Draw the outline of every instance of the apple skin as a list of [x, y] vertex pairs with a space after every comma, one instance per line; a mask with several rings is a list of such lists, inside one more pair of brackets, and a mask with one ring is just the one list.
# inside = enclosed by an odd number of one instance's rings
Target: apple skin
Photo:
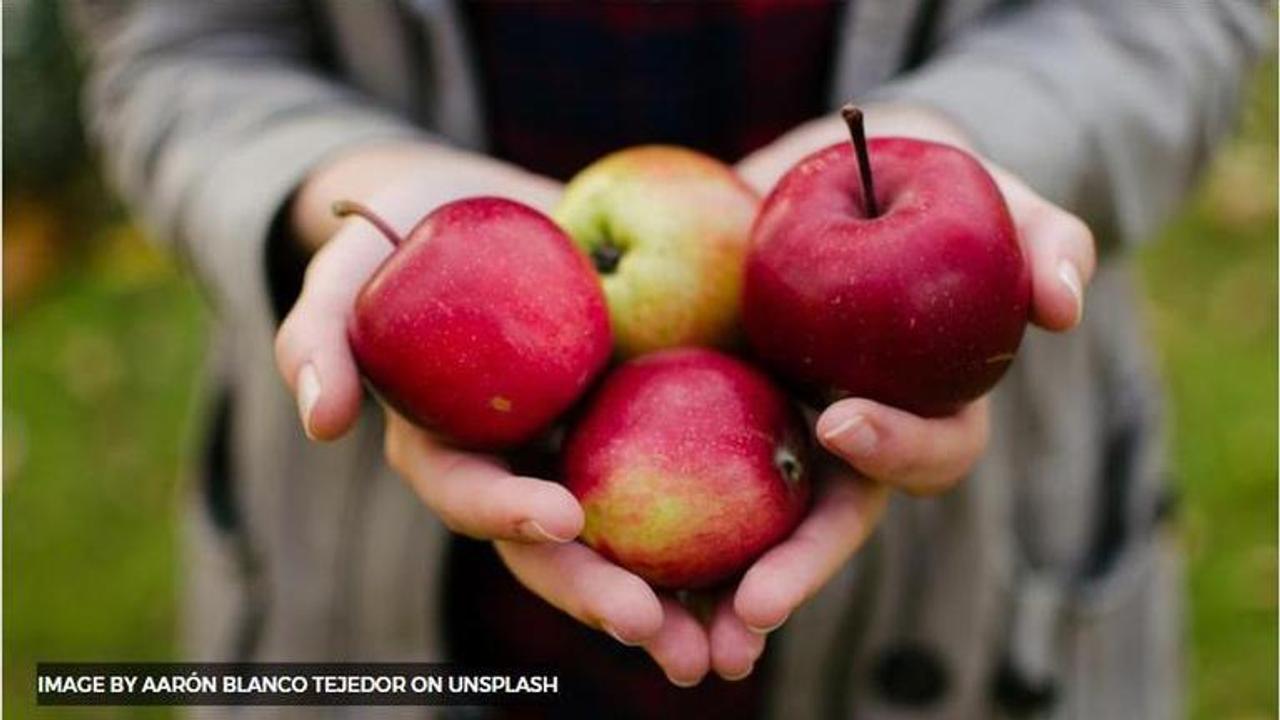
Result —
[[947, 415], [990, 390], [1010, 366], [1028, 322], [1031, 281], [1011, 216], [993, 179], [973, 157], [952, 146], [905, 138], [876, 138], [867, 142], [880, 216], [868, 219], [855, 154], [848, 142], [812, 154], [787, 172], [766, 200], [754, 227], [744, 278], [743, 323], [751, 346], [765, 365], [827, 402], [846, 396], [864, 397], [927, 416]]
[[668, 146], [643, 146], [612, 153], [584, 169], [569, 182], [554, 217], [595, 264], [604, 287], [618, 355], [626, 358], [673, 346], [730, 346], [740, 338], [740, 309], [742, 270], [751, 226], [759, 206], [759, 197], [727, 164], [688, 149]]
[[528, 441], [546, 428], [585, 392], [610, 358], [611, 340], [602, 290], [588, 262], [553, 221], [535, 209], [507, 199], [480, 196], [443, 205], [422, 219], [359, 292], [348, 328], [349, 343], [359, 367], [386, 402], [417, 423], [444, 436], [458, 446], [476, 449], [502, 449]]
[[563, 482], [582, 504], [586, 519], [581, 541], [659, 588], [694, 589], [716, 585], [735, 575], [794, 529], [808, 505], [810, 452], [808, 434], [795, 407], [764, 375], [739, 361], [714, 351], [694, 348], [662, 351], [625, 363], [608, 376], [565, 441]]

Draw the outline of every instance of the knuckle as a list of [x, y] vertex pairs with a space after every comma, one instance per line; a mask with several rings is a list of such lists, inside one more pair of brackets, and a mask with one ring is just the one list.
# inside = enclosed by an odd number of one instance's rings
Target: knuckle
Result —
[[451, 532], [457, 534], [470, 536], [469, 529], [469, 525], [457, 510], [446, 505], [434, 507], [433, 509], [442, 524]]
[[[469, 458], [461, 454], [448, 454], [444, 457], [428, 458], [424, 464], [429, 465], [423, 469], [434, 481], [441, 482], [457, 483], [461, 482], [465, 484], [467, 471], [470, 466]], [[472, 497], [482, 491], [482, 486], [473, 489]]]
[[511, 494], [501, 490], [502, 482], [482, 483], [471, 499], [477, 515], [481, 516], [487, 525], [497, 528], [502, 528], [514, 536], [518, 534], [518, 526], [523, 518], [512, 509]]

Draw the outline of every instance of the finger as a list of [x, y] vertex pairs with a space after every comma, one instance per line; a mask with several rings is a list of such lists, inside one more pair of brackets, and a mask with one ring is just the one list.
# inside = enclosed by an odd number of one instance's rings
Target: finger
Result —
[[729, 593], [718, 602], [712, 619], [709, 631], [711, 665], [724, 680], [735, 681], [743, 679], [750, 675], [765, 646], [765, 635], [751, 631], [734, 611], [733, 593]]
[[656, 594], [643, 580], [606, 560], [581, 543], [553, 544], [530, 544], [499, 541], [495, 545], [504, 562], [521, 584], [550, 604], [585, 624], [605, 631], [623, 644], [636, 646], [651, 642], [664, 626], [664, 611]]
[[1094, 238], [1088, 226], [1077, 217], [1042, 198], [1023, 183], [1002, 170], [995, 168], [993, 174], [1006, 199], [1031, 270], [1033, 298], [1032, 307], [1032, 321], [1047, 330], [1060, 331], [1071, 329], [1082, 320], [1084, 305], [1084, 292], [1094, 273], [1096, 262]]
[[362, 284], [390, 250], [387, 244], [368, 229], [347, 225], [314, 257], [309, 266], [300, 296], [277, 333], [275, 347], [278, 370], [297, 398], [299, 416], [306, 434], [314, 440], [332, 440], [344, 434], [358, 416], [362, 394], [358, 371], [347, 342], [347, 319]]
[[580, 534], [584, 521], [583, 510], [576, 499], [563, 485], [539, 479], [513, 475], [497, 461], [489, 457], [458, 451], [448, 447], [395, 412], [387, 411], [385, 450], [388, 461], [407, 481], [424, 503], [454, 532], [480, 539], [500, 539], [530, 542], [568, 542]]
[[833, 403], [818, 419], [816, 433], [821, 444], [866, 476], [918, 495], [936, 494], [947, 489], [970, 471], [986, 447], [989, 430], [988, 401], [983, 398], [964, 407], [954, 415], [937, 418], [924, 418], [865, 399], [847, 399]]
[[861, 477], [832, 477], [820, 488], [820, 493], [809, 515], [789, 538], [767, 552], [745, 574], [734, 597], [734, 611], [752, 633], [765, 634], [781, 626], [796, 608], [819, 590], [865, 540], [883, 512], [888, 496], [888, 487]]
[[665, 596], [660, 599], [663, 615], [663, 621], [660, 629], [643, 647], [662, 669], [672, 683], [680, 687], [691, 687], [700, 683], [707, 673], [710, 665], [710, 652], [706, 630], [688, 610], [670, 597]]

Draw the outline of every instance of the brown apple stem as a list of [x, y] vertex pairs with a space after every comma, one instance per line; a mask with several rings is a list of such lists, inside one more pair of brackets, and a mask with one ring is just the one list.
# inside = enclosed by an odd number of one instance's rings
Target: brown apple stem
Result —
[[348, 200], [336, 200], [331, 206], [332, 211], [339, 219], [354, 215], [361, 217], [372, 225], [395, 247], [401, 244], [402, 238], [390, 225], [367, 206], [359, 202]]
[[841, 114], [849, 129], [858, 163], [865, 208], [869, 218], [878, 217], [880, 213], [876, 199], [864, 125], [864, 119], [862, 111], [852, 104], [847, 104], [841, 108]]

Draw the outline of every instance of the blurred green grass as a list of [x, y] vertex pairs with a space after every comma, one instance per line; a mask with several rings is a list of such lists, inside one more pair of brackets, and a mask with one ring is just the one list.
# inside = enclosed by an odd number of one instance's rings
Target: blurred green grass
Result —
[[1192, 717], [1207, 719], [1276, 717], [1277, 679], [1277, 135], [1277, 67], [1271, 63], [1259, 73], [1236, 140], [1219, 157], [1210, 176], [1166, 232], [1140, 254], [1150, 330], [1157, 347], [1170, 400], [1173, 462], [1184, 502], [1181, 529], [1189, 556], [1191, 658], [1188, 668]]
[[[154, 660], [174, 657], [174, 626], [179, 559], [176, 532], [182, 472], [193, 442], [197, 373], [203, 357], [205, 317], [198, 296], [174, 269], [136, 239], [123, 237], [87, 267], [69, 272], [4, 326], [4, 706], [11, 717], [33, 717], [34, 662], [45, 660]], [[144, 715], [130, 710], [103, 708], [44, 713], [40, 716], [115, 717]]]
[[[4, 704], [12, 717], [33, 717], [33, 664], [39, 660], [173, 659], [178, 568], [177, 508], [185, 487], [184, 468], [196, 445], [198, 385], [209, 319], [192, 284], [114, 215], [106, 219], [80, 228], [84, 249], [69, 260], [50, 249], [23, 255], [5, 234], [6, 284], [12, 261], [41, 271], [30, 296], [7, 298], [4, 334]], [[1195, 719], [1276, 717], [1277, 684], [1276, 422], [1277, 354], [1276, 67], [1261, 72], [1238, 138], [1217, 162], [1211, 175], [1164, 234], [1139, 254], [1151, 325], [1171, 400], [1174, 459], [1184, 500], [1180, 526], [1190, 561], [1190, 630], [1189, 701]], [[61, 221], [27, 199], [6, 198], [6, 228], [38, 229]], [[38, 713], [43, 717], [126, 717], [166, 715], [164, 710], [86, 708]]]

